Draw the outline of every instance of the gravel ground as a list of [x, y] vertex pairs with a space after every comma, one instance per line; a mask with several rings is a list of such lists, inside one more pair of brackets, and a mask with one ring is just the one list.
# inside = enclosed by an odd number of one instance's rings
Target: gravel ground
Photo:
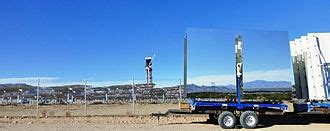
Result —
[[[149, 114], [157, 112], [164, 112], [170, 109], [177, 108], [179, 105], [171, 104], [151, 104], [147, 105], [137, 105], [136, 111], [136, 115], [132, 116], [132, 109], [130, 105], [89, 105], [88, 109], [88, 113], [92, 117], [83, 117], [83, 105], [74, 105], [68, 106], [64, 105], [50, 106], [40, 106], [40, 115], [42, 118], [29, 117], [36, 115], [35, 108], [34, 106], [0, 106], [0, 131], [5, 130], [22, 131], [20, 130], [37, 131], [77, 130], [82, 131], [105, 130], [118, 131], [122, 130], [135, 131], [168, 131], [177, 130], [186, 131], [223, 130], [214, 122], [210, 122], [207, 115], [171, 115], [167, 117], [161, 117], [158, 122], [157, 117], [153, 117]], [[291, 130], [311, 130], [316, 131], [321, 130], [330, 131], [330, 116], [322, 115], [303, 116], [288, 115], [286, 116], [266, 116], [260, 117], [260, 126], [255, 130], [272, 130], [276, 131]], [[238, 126], [234, 130], [240, 129], [245, 130], [242, 127]], [[71, 113], [68, 116], [67, 112]]]

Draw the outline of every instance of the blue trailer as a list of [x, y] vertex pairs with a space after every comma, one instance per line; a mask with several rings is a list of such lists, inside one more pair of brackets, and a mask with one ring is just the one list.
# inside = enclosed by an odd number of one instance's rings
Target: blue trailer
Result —
[[[191, 99], [189, 99], [190, 111], [191, 113], [196, 114], [209, 114], [209, 119], [213, 120], [216, 119], [218, 120], [218, 124], [223, 128], [227, 129], [234, 128], [236, 124], [237, 121], [239, 121], [241, 125], [245, 128], [255, 128], [258, 124], [258, 115], [262, 115], [266, 113], [267, 112], [277, 112], [282, 114], [288, 110], [288, 105], [278, 102], [240, 102], [240, 99], [236, 102], [228, 102], [210, 101], [206, 101]], [[178, 113], [174, 111], [170, 113]]]
[[[235, 40], [236, 58], [236, 100], [221, 101], [217, 101], [198, 99], [188, 99], [188, 108], [184, 109], [169, 109], [165, 114], [159, 113], [154, 113], [153, 115], [158, 117], [167, 115], [171, 113], [176, 114], [209, 114], [209, 119], [217, 120], [221, 128], [227, 129], [234, 128], [239, 121], [241, 127], [250, 129], [257, 127], [259, 120], [259, 116], [268, 113], [266, 112], [277, 113], [281, 115], [292, 114], [316, 114], [314, 113], [328, 114], [330, 109], [330, 103], [326, 101], [294, 101], [293, 106], [294, 112], [288, 114], [288, 105], [282, 102], [251, 102], [241, 101], [242, 90], [243, 86], [243, 75], [242, 52], [242, 42], [240, 34]], [[187, 55], [185, 54], [185, 75], [185, 79], [184, 83], [186, 86], [186, 60]], [[185, 46], [187, 43], [187, 37], [185, 37]], [[186, 45], [185, 47], [185, 52], [186, 54]]]

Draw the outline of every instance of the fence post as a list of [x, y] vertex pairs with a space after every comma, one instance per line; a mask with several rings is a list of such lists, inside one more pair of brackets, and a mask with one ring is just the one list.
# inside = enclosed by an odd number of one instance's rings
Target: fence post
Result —
[[87, 116], [87, 79], [85, 79], [84, 93], [84, 115]]
[[135, 88], [134, 77], [133, 79], [132, 83], [133, 81], [132, 86], [132, 114], [135, 115]]
[[37, 86], [37, 118], [39, 118], [39, 88], [40, 84], [40, 80], [38, 77]]

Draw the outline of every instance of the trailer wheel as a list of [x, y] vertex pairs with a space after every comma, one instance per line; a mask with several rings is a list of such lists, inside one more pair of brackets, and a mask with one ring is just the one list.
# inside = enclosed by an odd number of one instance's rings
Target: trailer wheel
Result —
[[243, 128], [250, 129], [255, 128], [258, 124], [258, 116], [252, 111], [246, 111], [242, 113], [240, 117], [240, 124], [241, 124]]
[[236, 119], [235, 115], [231, 112], [227, 111], [225, 111], [221, 113], [218, 118], [218, 122], [221, 128], [226, 129], [234, 128], [236, 124]]

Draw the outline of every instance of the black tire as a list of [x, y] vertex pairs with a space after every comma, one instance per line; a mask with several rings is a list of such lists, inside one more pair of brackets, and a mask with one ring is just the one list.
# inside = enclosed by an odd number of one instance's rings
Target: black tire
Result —
[[218, 118], [218, 124], [219, 124], [221, 128], [226, 129], [230, 129], [235, 127], [236, 123], [236, 119], [235, 115], [231, 112], [227, 111], [225, 111], [221, 113]]
[[255, 128], [258, 124], [258, 116], [252, 111], [246, 111], [242, 113], [240, 117], [240, 123], [242, 126], [242, 127], [247, 129], [251, 129]]

